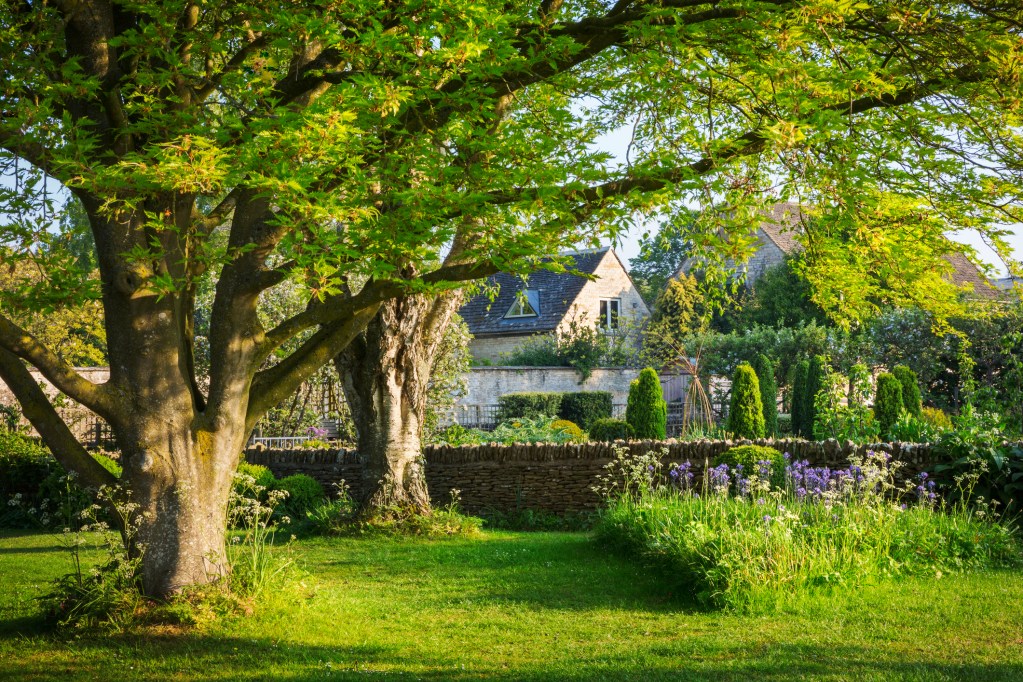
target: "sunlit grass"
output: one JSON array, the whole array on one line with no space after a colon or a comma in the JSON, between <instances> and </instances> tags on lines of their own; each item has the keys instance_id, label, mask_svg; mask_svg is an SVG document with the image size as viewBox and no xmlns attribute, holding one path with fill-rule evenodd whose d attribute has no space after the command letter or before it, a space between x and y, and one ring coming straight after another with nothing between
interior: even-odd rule
<instances>
[{"instance_id":1,"label":"sunlit grass","mask_svg":"<svg viewBox=\"0 0 1023 682\"><path fill-rule=\"evenodd\" d=\"M252 617L222 620L200 631L140 631L122 635L58 639L40 629L34 597L67 566L50 538L40 535L4 535L0 540L0 679L263 680L351 679L668 680L815 679L826 680L1023 680L1023 575L1007 571L941 578L912 578L807 601L770 616L751 617L698 610L686 595L671 594L666 582L636 564L605 554L586 534L485 532L481 538L434 541L379 537L301 540L290 549L308 576L293 590L277 595Z\"/></svg>"}]
</instances>

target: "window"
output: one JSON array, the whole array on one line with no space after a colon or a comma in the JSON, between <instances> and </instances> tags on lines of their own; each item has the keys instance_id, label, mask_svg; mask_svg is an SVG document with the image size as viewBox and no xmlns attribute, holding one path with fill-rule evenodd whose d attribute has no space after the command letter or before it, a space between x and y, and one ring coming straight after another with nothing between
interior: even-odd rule
<instances>
[{"instance_id":1,"label":"window","mask_svg":"<svg viewBox=\"0 0 1023 682\"><path fill-rule=\"evenodd\" d=\"M619 329L621 299L601 299L599 305L599 328L609 331Z\"/></svg>"},{"instance_id":2,"label":"window","mask_svg":"<svg viewBox=\"0 0 1023 682\"><path fill-rule=\"evenodd\" d=\"M538 291L527 289L519 292L514 302L504 317L506 318L515 318L538 317L540 309Z\"/></svg>"}]
</instances>

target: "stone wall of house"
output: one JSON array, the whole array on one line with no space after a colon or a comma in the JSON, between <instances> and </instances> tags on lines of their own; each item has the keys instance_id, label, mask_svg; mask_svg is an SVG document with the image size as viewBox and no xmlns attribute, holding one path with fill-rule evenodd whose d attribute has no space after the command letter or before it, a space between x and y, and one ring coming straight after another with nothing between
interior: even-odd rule
<instances>
[{"instance_id":1,"label":"stone wall of house","mask_svg":"<svg viewBox=\"0 0 1023 682\"><path fill-rule=\"evenodd\" d=\"M467 393L458 400L459 405L485 405L496 404L500 396L510 393L529 392L611 391L615 404L624 404L627 400L630 382L638 376L639 369L629 368L595 368L585 381L581 381L579 373L574 368L546 367L475 367L466 375Z\"/></svg>"},{"instance_id":2,"label":"stone wall of house","mask_svg":"<svg viewBox=\"0 0 1023 682\"><path fill-rule=\"evenodd\" d=\"M474 338L470 341L469 351L473 359L477 362L487 362L500 365L505 358L516 350L528 339L533 335L523 334L521 335L493 336Z\"/></svg>"},{"instance_id":3,"label":"stone wall of house","mask_svg":"<svg viewBox=\"0 0 1023 682\"><path fill-rule=\"evenodd\" d=\"M609 249L595 272L597 279L587 282L559 326L558 332L567 332L573 320L578 324L594 325L599 322L600 300L616 298L621 300L621 318L622 326L627 328L639 325L649 316L649 311L638 290L613 251Z\"/></svg>"},{"instance_id":4,"label":"stone wall of house","mask_svg":"<svg viewBox=\"0 0 1023 682\"><path fill-rule=\"evenodd\" d=\"M601 499L592 489L614 455L612 445L601 443L577 444L489 445L428 447L425 453L427 483L435 503L443 504L449 501L452 490L458 490L463 511L478 513L494 510L506 512L528 509L542 510L557 514L588 511L597 508ZM267 466L278 476L305 473L317 479L330 490L343 479L358 496L361 470L359 455L353 451L277 451L253 449L246 452L246 461ZM705 464L732 446L750 441L670 441L640 441L623 444L636 454L667 451L661 458L664 463L690 461L699 477ZM835 441L815 442L784 439L757 441L760 445L769 445L819 466L845 467L851 456L864 456L869 447ZM893 443L868 446L873 450L886 452L903 464L901 471L904 478L932 468L935 456L929 446Z\"/></svg>"}]
</instances>

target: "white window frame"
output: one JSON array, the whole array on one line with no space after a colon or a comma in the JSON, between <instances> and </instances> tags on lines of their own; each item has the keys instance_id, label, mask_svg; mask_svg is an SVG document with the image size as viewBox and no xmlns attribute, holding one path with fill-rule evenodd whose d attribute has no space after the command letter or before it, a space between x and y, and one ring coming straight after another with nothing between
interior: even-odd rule
<instances>
[{"instance_id":1,"label":"white window frame","mask_svg":"<svg viewBox=\"0 0 1023 682\"><path fill-rule=\"evenodd\" d=\"M598 328L608 332L612 332L620 329L622 317L622 298L600 298L598 306ZM603 312L606 305L606 316ZM612 304L614 309L614 313L612 316Z\"/></svg>"},{"instance_id":2,"label":"white window frame","mask_svg":"<svg viewBox=\"0 0 1023 682\"><path fill-rule=\"evenodd\" d=\"M538 317L540 313L539 309L539 296L536 290L525 289L518 293L515 300L512 305L504 316L505 319L512 319L531 318ZM528 306L528 312L525 310ZM536 305L533 304L536 300Z\"/></svg>"}]
</instances>

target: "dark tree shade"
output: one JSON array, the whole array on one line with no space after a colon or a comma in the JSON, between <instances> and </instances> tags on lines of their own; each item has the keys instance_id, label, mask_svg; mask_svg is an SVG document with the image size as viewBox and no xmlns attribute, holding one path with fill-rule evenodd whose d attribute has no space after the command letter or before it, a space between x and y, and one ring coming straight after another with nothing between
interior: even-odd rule
<instances>
[{"instance_id":1,"label":"dark tree shade","mask_svg":"<svg viewBox=\"0 0 1023 682\"><path fill-rule=\"evenodd\" d=\"M809 361L803 360L796 365L794 373L791 406L791 421L793 434L806 437L805 422L805 411L806 401L805 396L807 389L807 381L809 370Z\"/></svg>"}]
</instances>

